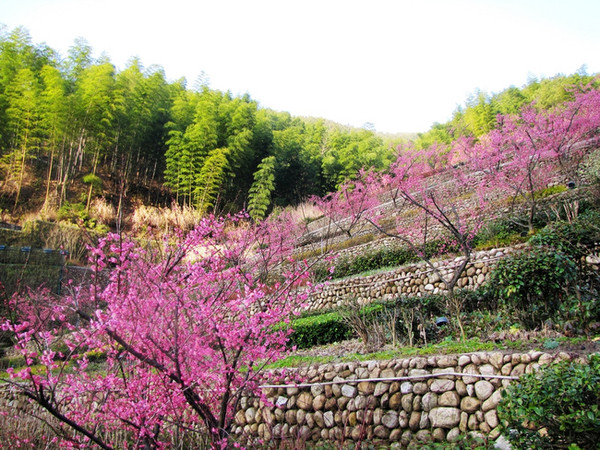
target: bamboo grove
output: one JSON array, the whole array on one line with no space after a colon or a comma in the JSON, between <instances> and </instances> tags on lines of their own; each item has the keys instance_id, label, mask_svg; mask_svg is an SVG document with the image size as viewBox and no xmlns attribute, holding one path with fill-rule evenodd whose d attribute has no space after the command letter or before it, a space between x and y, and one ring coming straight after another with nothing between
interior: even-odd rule
<instances>
[{"instance_id":1,"label":"bamboo grove","mask_svg":"<svg viewBox=\"0 0 600 450\"><path fill-rule=\"evenodd\" d=\"M10 30L0 25L0 210L17 218L28 212L55 211L69 203L88 210L93 197L103 197L121 213L122 205L137 202L155 205L168 205L174 202L206 212L227 213L246 208L254 218L263 218L275 207L295 204L313 195L322 195L335 190L362 168L387 169L396 158L396 147L405 137L380 135L370 127L351 128L322 119L296 117L263 107L248 94L235 96L228 92L219 91L198 80L191 89L184 78L169 82L161 66L144 67L139 59L132 58L123 70L117 70L106 54L94 59L91 46L84 39L76 39L65 57L44 44L34 44L25 28ZM575 75L539 81L534 80L522 89L512 87L497 95L477 93L454 112L452 120L444 124L434 124L430 130L416 137L416 148L426 148L435 143L448 143L460 136L480 136L494 128L497 114L507 114L536 99L543 108L562 102L569 93L564 87L588 82L591 78L581 71Z\"/></svg>"},{"instance_id":2,"label":"bamboo grove","mask_svg":"<svg viewBox=\"0 0 600 450\"><path fill-rule=\"evenodd\" d=\"M294 118L289 114L263 108L248 95L238 96L212 89L200 82L191 90L184 79L169 82L160 66L143 67L138 59L132 58L124 70L118 72L107 57L93 58L91 47L82 39L77 40L64 58L45 45L33 45L26 29L0 30L0 207L9 211L38 208L58 208L66 202L82 202L88 207L93 196L102 195L112 199L137 195L149 203L169 202L173 199L184 205L206 210L237 210L251 203L258 214L274 205L287 205L313 194L321 194L336 187L338 183L363 166L386 167L394 154L372 130L346 128L320 120Z\"/></svg>"}]
</instances>

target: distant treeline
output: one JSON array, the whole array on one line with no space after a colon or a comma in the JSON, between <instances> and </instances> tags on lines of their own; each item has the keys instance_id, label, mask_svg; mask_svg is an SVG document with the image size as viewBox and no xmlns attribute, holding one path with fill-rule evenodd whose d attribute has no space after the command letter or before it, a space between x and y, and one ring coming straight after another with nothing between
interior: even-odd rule
<instances>
[{"instance_id":1,"label":"distant treeline","mask_svg":"<svg viewBox=\"0 0 600 450\"><path fill-rule=\"evenodd\" d=\"M64 58L45 44L33 44L27 30L0 28L0 208L13 212L38 210L44 207L56 210L67 202L77 202L88 208L93 197L105 196L117 207L123 198L135 198L150 204L167 204L173 201L207 211L228 212L251 206L260 216L274 206L296 204L311 195L322 195L333 190L363 167L385 170L395 158L400 138L391 139L366 127L361 129L345 127L323 119L295 118L288 113L262 108L248 95L238 96L212 89L201 82L189 89L184 78L170 83L159 65L144 68L138 59L132 59L124 70L117 71L106 55L94 60L91 47L83 39L76 40ZM479 136L495 126L495 114L516 111L524 104L538 99L542 108L561 102L569 94L565 86L587 82L592 78L580 73L570 76L532 82L523 89L511 88L497 95L476 94L447 124L435 124L432 129L416 138L416 146L427 147L435 141L447 142L461 135Z\"/></svg>"}]
</instances>

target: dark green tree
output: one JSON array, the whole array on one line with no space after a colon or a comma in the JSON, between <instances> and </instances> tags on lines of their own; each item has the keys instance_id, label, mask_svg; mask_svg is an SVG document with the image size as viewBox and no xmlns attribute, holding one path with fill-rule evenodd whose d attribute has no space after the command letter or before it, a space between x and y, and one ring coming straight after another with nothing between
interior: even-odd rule
<instances>
[{"instance_id":1,"label":"dark green tree","mask_svg":"<svg viewBox=\"0 0 600 450\"><path fill-rule=\"evenodd\" d=\"M39 113L39 85L32 70L28 68L19 69L14 78L6 90L6 94L8 106L6 114L10 139L9 144L9 152L3 156L2 161L6 168L6 181L10 180L14 187L15 194L14 209L18 207L26 169L26 164L28 159L34 151L38 149L39 143L38 129Z\"/></svg>"},{"instance_id":2,"label":"dark green tree","mask_svg":"<svg viewBox=\"0 0 600 450\"><path fill-rule=\"evenodd\" d=\"M269 156L262 161L254 175L254 182L250 189L248 207L248 212L253 219L258 221L264 219L271 204L272 193L275 188L275 165L276 161L274 156Z\"/></svg>"},{"instance_id":3,"label":"dark green tree","mask_svg":"<svg viewBox=\"0 0 600 450\"><path fill-rule=\"evenodd\" d=\"M210 151L199 173L194 194L195 202L195 206L203 213L215 208L218 204L218 198L225 181L229 167L228 155L229 151L227 148L218 148Z\"/></svg>"}]
</instances>

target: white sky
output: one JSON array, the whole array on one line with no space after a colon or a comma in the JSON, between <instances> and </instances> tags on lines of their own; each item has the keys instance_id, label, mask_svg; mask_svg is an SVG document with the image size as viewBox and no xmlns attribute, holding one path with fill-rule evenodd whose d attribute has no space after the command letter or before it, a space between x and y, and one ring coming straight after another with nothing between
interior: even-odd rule
<instances>
[{"instance_id":1,"label":"white sky","mask_svg":"<svg viewBox=\"0 0 600 450\"><path fill-rule=\"evenodd\" d=\"M85 37L98 57L103 51L121 71L132 56L138 56L145 67L155 64L163 67L170 81L186 76L190 87L202 72L207 73L212 88L239 94L249 93L262 106L299 115L322 117L355 127L371 122L379 132L425 132L433 123L449 121L453 111L477 89L496 93L512 85L521 87L531 78L573 73L586 64L588 74L600 73L600 1L592 0L250 0L0 0L0 22L10 30L24 25L36 44L45 42L64 56L76 37Z\"/></svg>"}]
</instances>

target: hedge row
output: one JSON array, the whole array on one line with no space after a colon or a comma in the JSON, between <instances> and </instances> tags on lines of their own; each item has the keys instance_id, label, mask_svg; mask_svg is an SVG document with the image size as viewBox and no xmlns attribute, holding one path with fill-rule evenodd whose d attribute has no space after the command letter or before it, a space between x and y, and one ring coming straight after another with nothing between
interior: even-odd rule
<instances>
[{"instance_id":1,"label":"hedge row","mask_svg":"<svg viewBox=\"0 0 600 450\"><path fill-rule=\"evenodd\" d=\"M376 270L389 267L395 267L413 263L420 261L423 257L418 254L422 253L427 257L431 257L440 253L442 249L446 252L450 252L456 249L450 247L441 241L433 241L428 243L417 251L412 250L405 247L383 248L357 256L341 258L335 262L335 271L331 274L329 264L322 264L317 266L313 271L317 281L322 281L330 278L337 279L366 272L372 270Z\"/></svg>"}]
</instances>

